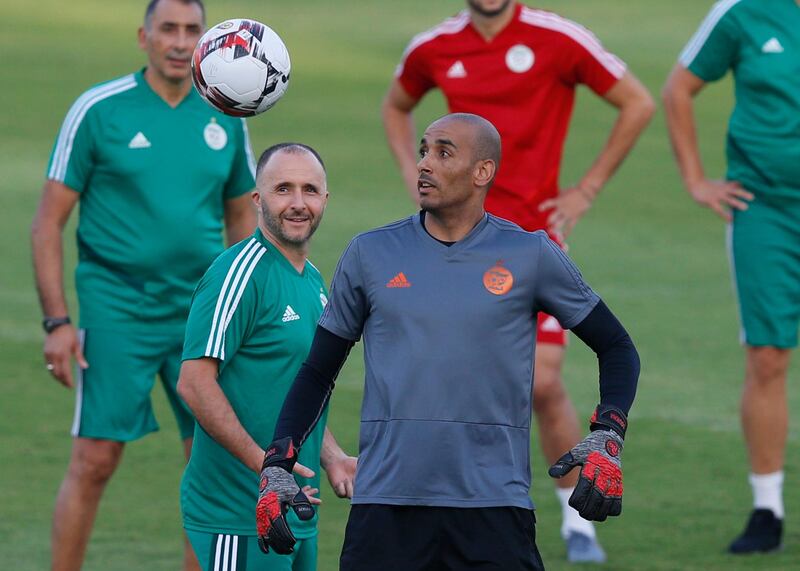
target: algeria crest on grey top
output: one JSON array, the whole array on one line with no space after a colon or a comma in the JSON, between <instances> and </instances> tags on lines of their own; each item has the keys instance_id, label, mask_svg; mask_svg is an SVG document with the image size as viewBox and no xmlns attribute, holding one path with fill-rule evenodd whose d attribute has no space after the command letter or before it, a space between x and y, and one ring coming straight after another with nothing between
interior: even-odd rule
<instances>
[{"instance_id":1,"label":"algeria crest on grey top","mask_svg":"<svg viewBox=\"0 0 800 571\"><path fill-rule=\"evenodd\" d=\"M213 150L220 150L224 148L227 143L228 138L225 129L218 124L213 117L204 129L203 134L206 144Z\"/></svg>"}]
</instances>

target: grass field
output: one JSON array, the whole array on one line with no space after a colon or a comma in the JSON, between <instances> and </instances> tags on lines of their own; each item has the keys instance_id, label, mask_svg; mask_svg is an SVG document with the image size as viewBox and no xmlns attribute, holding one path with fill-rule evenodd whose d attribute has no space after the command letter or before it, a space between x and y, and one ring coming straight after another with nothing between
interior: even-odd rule
<instances>
[{"instance_id":1,"label":"grass field","mask_svg":"<svg viewBox=\"0 0 800 571\"><path fill-rule=\"evenodd\" d=\"M743 446L738 427L738 400L743 358L737 339L737 320L724 249L724 226L709 212L696 207L681 188L668 146L662 112L658 114L636 150L570 239L570 252L588 280L625 322L641 353L643 369L625 452L625 515L598 527L609 556L608 570L800 569L800 509L798 419L797 367L790 388L793 427L787 457L787 549L775 556L734 559L723 553L726 543L739 531L751 506ZM31 571L48 567L51 509L67 460L74 395L52 382L42 365L40 315L31 276L28 231L54 136L72 100L91 84L127 73L144 64L134 39L145 1L44 0L0 4L0 45L3 112L0 116L0 262L0 364L0 570ZM209 2L209 22L246 15L270 23L287 41L293 60L292 85L277 108L249 122L256 151L281 140L299 140L317 146L329 164L331 199L325 222L314 241L312 258L328 278L344 245L354 233L409 214L411 208L383 139L377 107L401 52L410 37L462 8L463 1L307 0L303 2ZM155 391L162 431L130 446L102 504L85 568L92 571L178 570L180 547L177 489L181 467L178 437L163 396ZM707 10L711 0L544 0L539 4L585 23L657 94L677 54ZM613 117L610 108L583 89L579 97L561 177L564 185L576 181L601 145ZM702 144L709 174L723 174L722 144L731 101L728 81L710 87L698 101ZM331 426L344 446L355 451L363 370L359 352L353 352L332 400ZM557 503L534 442L534 496L539 508L539 545L548 569L564 569ZM594 356L576 342L571 349L565 375L579 413L587 416L598 399ZM320 570L336 569L348 506L326 489L321 513ZM420 127L443 112L442 98L432 94L416 114ZM70 237L67 267L74 265L74 243ZM75 307L70 273L69 291Z\"/></svg>"}]
</instances>

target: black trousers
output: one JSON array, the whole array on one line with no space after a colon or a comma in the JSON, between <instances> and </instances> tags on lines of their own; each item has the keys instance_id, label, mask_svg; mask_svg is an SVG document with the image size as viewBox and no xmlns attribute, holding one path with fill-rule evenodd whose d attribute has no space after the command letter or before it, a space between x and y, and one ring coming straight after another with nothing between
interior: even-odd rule
<instances>
[{"instance_id":1,"label":"black trousers","mask_svg":"<svg viewBox=\"0 0 800 571\"><path fill-rule=\"evenodd\" d=\"M400 506L377 504L358 504L351 507L340 562L340 571L460 571L464 570L527 571L543 571L544 567L535 542L535 517L533 511L516 507L460 508L420 506Z\"/></svg>"}]
</instances>

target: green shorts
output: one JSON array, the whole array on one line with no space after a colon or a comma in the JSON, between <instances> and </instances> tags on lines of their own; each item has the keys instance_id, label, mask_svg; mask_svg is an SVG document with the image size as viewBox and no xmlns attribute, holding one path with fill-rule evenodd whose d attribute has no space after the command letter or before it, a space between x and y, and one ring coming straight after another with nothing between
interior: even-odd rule
<instances>
[{"instance_id":1,"label":"green shorts","mask_svg":"<svg viewBox=\"0 0 800 571\"><path fill-rule=\"evenodd\" d=\"M78 370L76 388L76 406L72 432L73 436L123 441L134 440L159 429L152 407L151 395L156 375L160 377L176 419L182 439L191 437L194 429L194 420L188 408L177 395L176 388L180 369L183 340L182 334L149 332L124 332L90 328L80 330L84 355L89 365L85 370Z\"/></svg>"},{"instance_id":2,"label":"green shorts","mask_svg":"<svg viewBox=\"0 0 800 571\"><path fill-rule=\"evenodd\" d=\"M315 571L317 567L317 536L304 539L298 539L293 553L288 555L279 555L272 552L265 554L259 549L257 536L228 535L186 530L187 536L198 558L201 571Z\"/></svg>"},{"instance_id":3,"label":"green shorts","mask_svg":"<svg viewBox=\"0 0 800 571\"><path fill-rule=\"evenodd\" d=\"M742 342L751 346L769 346L783 348L792 348L798 345L798 327L800 323L800 222L800 199L775 198L756 193L756 197L746 211L734 211L733 223L729 228L729 248L734 281L739 304L742 329Z\"/></svg>"}]
</instances>

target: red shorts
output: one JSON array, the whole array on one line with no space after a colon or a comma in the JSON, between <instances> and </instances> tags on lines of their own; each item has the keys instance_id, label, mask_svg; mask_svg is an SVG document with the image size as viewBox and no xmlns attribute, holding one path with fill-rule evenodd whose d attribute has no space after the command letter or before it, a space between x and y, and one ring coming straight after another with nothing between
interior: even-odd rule
<instances>
[{"instance_id":1,"label":"red shorts","mask_svg":"<svg viewBox=\"0 0 800 571\"><path fill-rule=\"evenodd\" d=\"M536 338L537 344L552 344L562 346L567 346L567 331L561 327L561 325L556 318L540 311L538 315Z\"/></svg>"}]
</instances>

